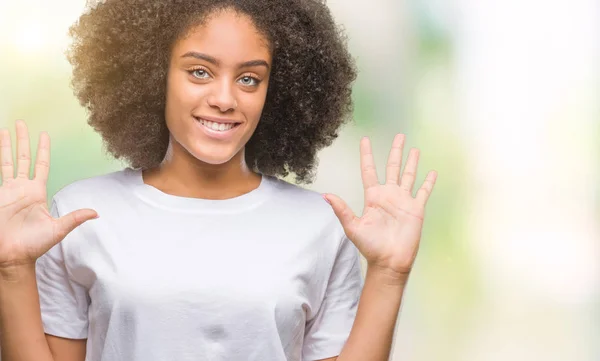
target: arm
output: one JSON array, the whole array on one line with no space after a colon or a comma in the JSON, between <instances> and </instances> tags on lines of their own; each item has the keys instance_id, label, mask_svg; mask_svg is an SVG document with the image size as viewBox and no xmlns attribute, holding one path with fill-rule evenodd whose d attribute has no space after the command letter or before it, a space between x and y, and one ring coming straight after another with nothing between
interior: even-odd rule
<instances>
[{"instance_id":1,"label":"arm","mask_svg":"<svg viewBox=\"0 0 600 361\"><path fill-rule=\"evenodd\" d=\"M344 361L366 360L377 361L388 361L390 354L394 330L400 307L406 280L402 282L395 277L391 277L374 267L368 267L364 286L359 303L356 318L347 341L339 356L331 360Z\"/></svg>"},{"instance_id":2,"label":"arm","mask_svg":"<svg viewBox=\"0 0 600 361\"><path fill-rule=\"evenodd\" d=\"M376 361L389 359L395 326L401 303L401 299L406 281L400 283L397 278L391 278L373 267L368 267L364 286L359 303L356 318L347 341L339 356L318 361L340 361L369 360Z\"/></svg>"},{"instance_id":3,"label":"arm","mask_svg":"<svg viewBox=\"0 0 600 361\"><path fill-rule=\"evenodd\" d=\"M16 266L0 271L0 342L3 361L54 361L43 331L34 264L24 266Z\"/></svg>"},{"instance_id":4,"label":"arm","mask_svg":"<svg viewBox=\"0 0 600 361\"><path fill-rule=\"evenodd\" d=\"M62 339L51 336L45 336L42 325L38 291L36 282L35 265L23 265L0 270L0 343L1 359L5 361L83 361L85 357L85 340L74 340Z\"/></svg>"},{"instance_id":5,"label":"arm","mask_svg":"<svg viewBox=\"0 0 600 361\"><path fill-rule=\"evenodd\" d=\"M46 334L46 338L52 354L55 361L84 361L86 356L86 347L87 339L69 339Z\"/></svg>"}]
</instances>

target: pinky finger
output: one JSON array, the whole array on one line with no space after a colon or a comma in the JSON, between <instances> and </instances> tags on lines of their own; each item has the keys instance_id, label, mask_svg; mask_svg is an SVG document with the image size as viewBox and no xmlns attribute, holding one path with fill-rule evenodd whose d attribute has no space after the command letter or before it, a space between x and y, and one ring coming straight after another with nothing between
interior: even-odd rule
<instances>
[{"instance_id":1,"label":"pinky finger","mask_svg":"<svg viewBox=\"0 0 600 361\"><path fill-rule=\"evenodd\" d=\"M425 206L427 202L435 184L437 177L437 171L430 171L427 176L423 184L417 192L416 197L415 197L418 202L424 206Z\"/></svg>"}]
</instances>

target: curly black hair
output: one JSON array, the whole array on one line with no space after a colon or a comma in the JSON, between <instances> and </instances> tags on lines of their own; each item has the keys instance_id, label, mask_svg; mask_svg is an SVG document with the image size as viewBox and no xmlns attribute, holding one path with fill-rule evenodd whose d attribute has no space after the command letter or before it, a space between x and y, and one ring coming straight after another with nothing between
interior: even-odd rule
<instances>
[{"instance_id":1,"label":"curly black hair","mask_svg":"<svg viewBox=\"0 0 600 361\"><path fill-rule=\"evenodd\" d=\"M342 125L351 119L352 107L351 88L357 73L354 61L348 51L344 32L334 21L324 0L106 0L89 5L88 9L70 29L69 33L73 41L66 55L73 68L72 85L76 96L89 113L88 123L101 135L107 151L117 159L124 158L132 168L149 169L161 163L167 150L169 134L165 119L166 81L170 56L174 43L194 27L203 23L207 16L219 10L232 9L251 18L257 28L269 42L273 60L269 86L262 114L256 130L246 145L245 159L250 168L263 174L286 177L292 171L298 183L312 183L317 151L332 143Z\"/></svg>"}]
</instances>

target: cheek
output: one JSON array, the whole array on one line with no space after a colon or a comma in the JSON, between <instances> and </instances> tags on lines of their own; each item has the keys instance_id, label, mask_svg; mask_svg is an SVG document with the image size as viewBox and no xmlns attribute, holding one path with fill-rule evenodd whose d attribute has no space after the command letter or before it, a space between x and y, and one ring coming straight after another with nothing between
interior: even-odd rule
<instances>
[{"instance_id":1,"label":"cheek","mask_svg":"<svg viewBox=\"0 0 600 361\"><path fill-rule=\"evenodd\" d=\"M193 83L187 79L187 74L181 72L170 77L167 83L167 102L172 105L176 104L180 106L188 104L192 105L197 103L197 100L205 95L206 89L203 87Z\"/></svg>"},{"instance_id":2,"label":"cheek","mask_svg":"<svg viewBox=\"0 0 600 361\"><path fill-rule=\"evenodd\" d=\"M171 132L177 133L176 129L179 128L180 120L185 112L189 113L189 105L185 104L189 102L188 97L185 83L177 76L171 76L167 79L165 113L166 122Z\"/></svg>"},{"instance_id":3,"label":"cheek","mask_svg":"<svg viewBox=\"0 0 600 361\"><path fill-rule=\"evenodd\" d=\"M246 93L240 98L241 100L240 104L243 104L243 108L248 117L251 117L253 121L257 121L260 117L265 103L266 97L266 91L257 91L253 93Z\"/></svg>"}]
</instances>

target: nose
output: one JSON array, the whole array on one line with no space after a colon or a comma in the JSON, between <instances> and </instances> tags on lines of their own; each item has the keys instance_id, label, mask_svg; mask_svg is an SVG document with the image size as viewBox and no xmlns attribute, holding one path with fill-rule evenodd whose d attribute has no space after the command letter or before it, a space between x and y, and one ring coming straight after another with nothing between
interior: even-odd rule
<instances>
[{"instance_id":1,"label":"nose","mask_svg":"<svg viewBox=\"0 0 600 361\"><path fill-rule=\"evenodd\" d=\"M235 109L237 106L237 102L233 93L231 85L224 81L219 82L215 82L212 91L207 98L207 102L210 107L217 108L222 112L226 112Z\"/></svg>"}]
</instances>

